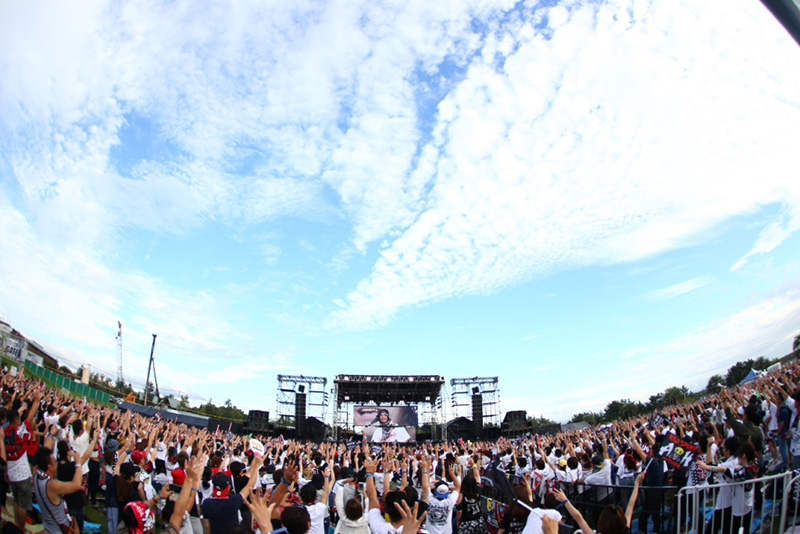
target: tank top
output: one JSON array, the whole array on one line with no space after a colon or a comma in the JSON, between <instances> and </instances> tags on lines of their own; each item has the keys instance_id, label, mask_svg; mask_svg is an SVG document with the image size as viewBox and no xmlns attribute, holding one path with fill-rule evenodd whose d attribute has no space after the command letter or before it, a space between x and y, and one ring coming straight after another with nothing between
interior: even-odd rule
<instances>
[{"instance_id":1,"label":"tank top","mask_svg":"<svg viewBox=\"0 0 800 534\"><path fill-rule=\"evenodd\" d=\"M34 492L40 505L43 519L43 527L45 531L55 534L62 534L61 525L69 525L71 521L67 515L63 499L56 505L51 502L46 490L50 477L38 470L34 480Z\"/></svg>"}]
</instances>

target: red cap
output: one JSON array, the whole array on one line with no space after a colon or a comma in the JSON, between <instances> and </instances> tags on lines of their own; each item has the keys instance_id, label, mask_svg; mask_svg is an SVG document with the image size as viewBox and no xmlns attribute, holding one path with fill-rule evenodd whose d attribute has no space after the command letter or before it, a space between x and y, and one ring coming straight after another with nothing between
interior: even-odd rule
<instances>
[{"instance_id":1,"label":"red cap","mask_svg":"<svg viewBox=\"0 0 800 534\"><path fill-rule=\"evenodd\" d=\"M133 463L138 464L146 457L146 453L142 451L136 450L131 454L131 458L133 462Z\"/></svg>"},{"instance_id":2,"label":"red cap","mask_svg":"<svg viewBox=\"0 0 800 534\"><path fill-rule=\"evenodd\" d=\"M171 474L174 484L179 485L183 485L186 478L186 474L184 470L180 468L177 468L173 470L172 469Z\"/></svg>"}]
</instances>

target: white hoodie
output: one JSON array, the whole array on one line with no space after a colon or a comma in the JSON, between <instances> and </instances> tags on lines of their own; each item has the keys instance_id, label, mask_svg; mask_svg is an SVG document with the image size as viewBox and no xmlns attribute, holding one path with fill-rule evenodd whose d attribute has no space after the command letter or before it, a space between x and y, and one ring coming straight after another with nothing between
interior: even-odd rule
<instances>
[{"instance_id":1,"label":"white hoodie","mask_svg":"<svg viewBox=\"0 0 800 534\"><path fill-rule=\"evenodd\" d=\"M361 517L357 520L351 520L346 517L344 511L345 504L344 499L344 492L340 488L335 497L335 506L340 518L335 529L334 534L371 534L367 514L363 512Z\"/></svg>"}]
</instances>

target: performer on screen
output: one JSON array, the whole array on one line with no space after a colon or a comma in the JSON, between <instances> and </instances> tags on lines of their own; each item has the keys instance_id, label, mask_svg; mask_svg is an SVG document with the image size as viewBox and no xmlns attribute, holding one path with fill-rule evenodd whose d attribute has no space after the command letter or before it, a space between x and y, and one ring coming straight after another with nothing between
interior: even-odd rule
<instances>
[{"instance_id":1,"label":"performer on screen","mask_svg":"<svg viewBox=\"0 0 800 534\"><path fill-rule=\"evenodd\" d=\"M376 417L370 424L377 427L372 436L371 441L377 443L383 443L406 442L410 441L410 435L403 427L397 426L393 426L388 409L380 409Z\"/></svg>"}]
</instances>

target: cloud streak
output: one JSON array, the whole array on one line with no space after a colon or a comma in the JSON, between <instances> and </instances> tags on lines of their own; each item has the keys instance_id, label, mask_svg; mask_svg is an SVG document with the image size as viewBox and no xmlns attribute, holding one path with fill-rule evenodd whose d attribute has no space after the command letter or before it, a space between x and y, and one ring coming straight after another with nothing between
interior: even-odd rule
<instances>
[{"instance_id":1,"label":"cloud streak","mask_svg":"<svg viewBox=\"0 0 800 534\"><path fill-rule=\"evenodd\" d=\"M644 298L651 300L666 300L694 291L707 285L711 282L711 278L706 276L702 277L698 277L660 289L651 291L645 294Z\"/></svg>"},{"instance_id":2,"label":"cloud streak","mask_svg":"<svg viewBox=\"0 0 800 534\"><path fill-rule=\"evenodd\" d=\"M793 215L798 205L791 133L800 118L800 76L781 65L798 63L797 47L787 46L786 36L772 32L774 21L760 5L742 6L725 24L739 39L703 30L718 23L711 5L693 13L688 4L652 5L645 11L621 3L555 5L547 13L547 28L541 32L534 29L535 18L521 18L494 28L468 67L464 79L440 102L432 140L422 148L418 169L427 172L433 184L415 219L401 234L383 247L371 273L348 294L344 305L332 312L328 325L335 328L364 329L387 324L403 309L460 295L491 294L515 284L571 268L632 262L704 241L706 232L728 219L777 202ZM754 249L763 253L795 231L794 222L767 228ZM763 46L784 59L762 64Z\"/></svg>"}]
</instances>

